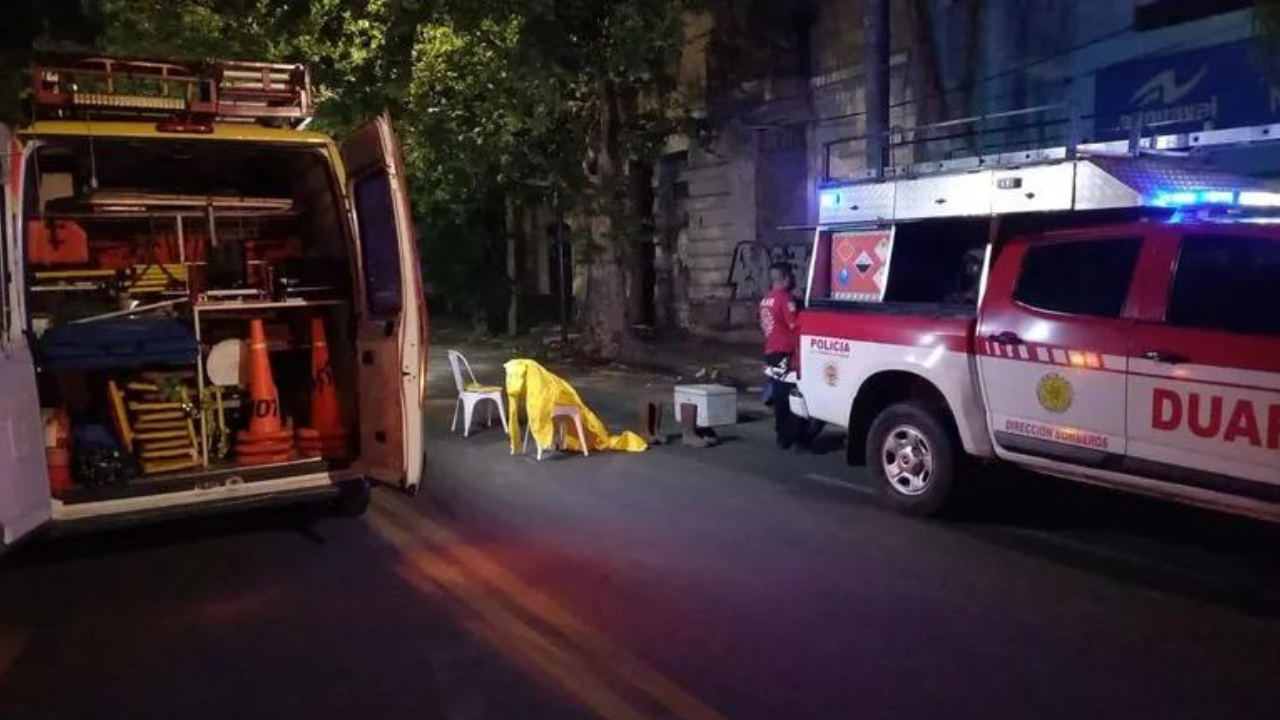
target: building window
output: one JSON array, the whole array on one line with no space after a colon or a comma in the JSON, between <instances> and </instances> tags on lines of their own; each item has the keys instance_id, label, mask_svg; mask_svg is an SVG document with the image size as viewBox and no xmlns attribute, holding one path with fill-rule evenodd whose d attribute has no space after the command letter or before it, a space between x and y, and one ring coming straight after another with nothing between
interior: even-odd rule
<instances>
[{"instance_id":1,"label":"building window","mask_svg":"<svg viewBox=\"0 0 1280 720\"><path fill-rule=\"evenodd\" d=\"M1254 0L1135 0L1135 27L1140 30L1150 30L1188 22L1247 8L1253 5Z\"/></svg>"}]
</instances>

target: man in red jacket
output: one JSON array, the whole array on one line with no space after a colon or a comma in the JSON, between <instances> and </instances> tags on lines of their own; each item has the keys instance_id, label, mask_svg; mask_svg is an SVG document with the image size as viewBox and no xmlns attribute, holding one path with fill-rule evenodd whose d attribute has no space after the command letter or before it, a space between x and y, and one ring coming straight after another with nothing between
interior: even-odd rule
<instances>
[{"instance_id":1,"label":"man in red jacket","mask_svg":"<svg viewBox=\"0 0 1280 720\"><path fill-rule=\"evenodd\" d=\"M792 293L795 283L793 272L788 263L775 263L769 269L771 289L762 299L759 306L760 325L765 338L764 351L766 365L773 367L794 368L799 345L798 306ZM789 400L792 384L775 379L770 381L772 385L769 402L773 405L775 416L775 432L778 445L786 450L802 438L796 419L791 413Z\"/></svg>"}]
</instances>

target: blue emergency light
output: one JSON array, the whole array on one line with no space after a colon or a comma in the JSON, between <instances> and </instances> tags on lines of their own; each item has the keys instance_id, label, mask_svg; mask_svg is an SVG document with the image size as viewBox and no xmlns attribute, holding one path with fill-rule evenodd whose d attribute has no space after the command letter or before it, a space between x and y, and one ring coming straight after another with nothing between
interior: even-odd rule
<instances>
[{"instance_id":1,"label":"blue emergency light","mask_svg":"<svg viewBox=\"0 0 1280 720\"><path fill-rule=\"evenodd\" d=\"M1244 191L1213 189L1196 189L1194 190L1159 191L1152 195L1151 204L1159 207L1176 208L1185 208L1195 206L1280 207L1280 193L1254 190Z\"/></svg>"}]
</instances>

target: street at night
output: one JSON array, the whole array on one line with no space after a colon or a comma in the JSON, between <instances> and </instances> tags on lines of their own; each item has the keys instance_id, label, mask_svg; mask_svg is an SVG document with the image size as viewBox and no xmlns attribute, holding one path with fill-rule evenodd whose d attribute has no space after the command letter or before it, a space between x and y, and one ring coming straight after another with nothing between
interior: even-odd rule
<instances>
[{"instance_id":1,"label":"street at night","mask_svg":"<svg viewBox=\"0 0 1280 720\"><path fill-rule=\"evenodd\" d=\"M917 720L1275 720L1280 717L1280 0L8 0L0 3L0 720Z\"/></svg>"},{"instance_id":2,"label":"street at night","mask_svg":"<svg viewBox=\"0 0 1280 720\"><path fill-rule=\"evenodd\" d=\"M657 447L642 455L510 457L500 428L451 436L446 427L452 408L447 362L433 364L427 480L416 498L379 490L365 518L350 520L284 510L180 522L97 535L38 539L8 555L0 566L0 718L136 717L611 718L1187 717L1273 718L1280 704L1274 680L1280 670L1280 531L1271 526L1014 473L983 483L981 509L951 521L908 520L883 509L861 471L845 467L838 433L822 438L822 455L799 455L772 447L766 421L747 422L716 448ZM570 376L614 426L632 421L636 393L660 393L672 379L612 369ZM480 376L498 373L497 354L468 350Z\"/></svg>"}]
</instances>

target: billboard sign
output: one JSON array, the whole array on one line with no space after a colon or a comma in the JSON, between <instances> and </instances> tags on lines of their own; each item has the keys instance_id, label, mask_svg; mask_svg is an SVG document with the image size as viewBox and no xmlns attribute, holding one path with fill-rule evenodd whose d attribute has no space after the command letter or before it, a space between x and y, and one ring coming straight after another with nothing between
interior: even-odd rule
<instances>
[{"instance_id":1,"label":"billboard sign","mask_svg":"<svg viewBox=\"0 0 1280 720\"><path fill-rule=\"evenodd\" d=\"M1262 64L1255 59L1257 44L1249 39L1236 42L1121 63L1098 71L1095 89L1096 130L1099 136L1106 138L1127 135L1138 121L1153 133L1167 134L1280 122L1280 83L1273 86Z\"/></svg>"}]
</instances>

